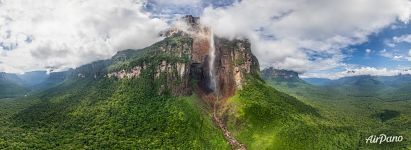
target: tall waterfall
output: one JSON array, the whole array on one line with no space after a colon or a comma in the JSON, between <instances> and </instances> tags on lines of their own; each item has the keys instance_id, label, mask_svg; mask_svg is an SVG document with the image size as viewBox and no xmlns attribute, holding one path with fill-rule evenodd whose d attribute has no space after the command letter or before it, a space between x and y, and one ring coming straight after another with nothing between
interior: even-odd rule
<instances>
[{"instance_id":1,"label":"tall waterfall","mask_svg":"<svg viewBox=\"0 0 411 150\"><path fill-rule=\"evenodd\" d=\"M214 91L216 91L216 87L217 83L216 80L215 59L215 49L214 36L213 31L210 32L209 53L209 71L210 81L209 88L213 90Z\"/></svg>"}]
</instances>

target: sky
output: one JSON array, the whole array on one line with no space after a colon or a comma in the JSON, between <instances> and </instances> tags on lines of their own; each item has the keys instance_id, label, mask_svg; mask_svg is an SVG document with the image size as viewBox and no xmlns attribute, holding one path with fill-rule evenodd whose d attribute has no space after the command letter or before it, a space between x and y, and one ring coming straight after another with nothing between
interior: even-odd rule
<instances>
[{"instance_id":1,"label":"sky","mask_svg":"<svg viewBox=\"0 0 411 150\"><path fill-rule=\"evenodd\" d=\"M199 16L202 24L211 27L216 36L232 39L249 39L252 45L252 50L259 60L261 67L272 67L300 72L303 78L316 77L335 79L347 76L364 75L374 75L387 76L411 73L411 0L405 0L270 0L150 0L44 0L40 2L32 0L0 0L0 72L6 72L19 73L37 70L51 70L60 71L70 68L75 68L93 61L110 58L118 51L125 49L138 49L146 47L162 39L158 33L170 27L177 18L186 15Z\"/></svg>"}]
</instances>

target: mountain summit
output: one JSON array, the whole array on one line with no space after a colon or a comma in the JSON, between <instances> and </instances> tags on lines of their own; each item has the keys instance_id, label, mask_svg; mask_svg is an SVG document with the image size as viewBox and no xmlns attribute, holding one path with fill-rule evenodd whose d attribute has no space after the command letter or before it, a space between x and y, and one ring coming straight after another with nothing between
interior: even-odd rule
<instances>
[{"instance_id":1,"label":"mountain summit","mask_svg":"<svg viewBox=\"0 0 411 150\"><path fill-rule=\"evenodd\" d=\"M299 77L299 73L294 71L288 70L279 69L275 69L272 67L264 69L261 73L262 78L266 80L272 79L280 81L302 81Z\"/></svg>"},{"instance_id":2,"label":"mountain summit","mask_svg":"<svg viewBox=\"0 0 411 150\"><path fill-rule=\"evenodd\" d=\"M211 108L214 123L224 132L225 137L233 147L244 149L246 147L241 144L230 134L221 118L225 115L219 114L227 103L228 98L234 96L236 91L240 90L246 85L247 77L258 76L259 72L259 65L258 61L251 51L250 44L247 40L230 40L218 37L213 33L211 29L198 23L199 18L191 16L184 16L181 21L184 24L171 29L161 34L166 37L161 41L147 48L137 51L127 51L128 54L122 55L126 52L119 52L114 58L112 63L109 67L106 78L128 79L143 78L148 79L154 89L158 95L170 94L174 96L188 96L195 94L199 96L201 100Z\"/></svg>"},{"instance_id":3,"label":"mountain summit","mask_svg":"<svg viewBox=\"0 0 411 150\"><path fill-rule=\"evenodd\" d=\"M215 35L211 29L200 24L197 17L187 16L182 18L180 24L162 33L164 39L148 47L137 50L130 49L119 52L109 60L98 61L64 72L53 72L44 82L43 91L33 93L17 102L25 103L24 108L7 114L6 118L0 118L0 133L6 133L6 138L0 136L0 149L63 149L68 147L72 149L230 149L303 149L320 149L340 142L319 144L311 142L330 138L322 135L333 135L348 134L336 127L321 123L323 120L317 109L289 95L270 87L260 77L258 61L251 51L250 43L243 39L228 40ZM290 80L299 79L297 75L290 71L263 71L263 74ZM358 142L344 139L342 143ZM346 148L344 144L336 149ZM30 135L23 138L20 135Z\"/></svg>"},{"instance_id":4,"label":"mountain summit","mask_svg":"<svg viewBox=\"0 0 411 150\"><path fill-rule=\"evenodd\" d=\"M215 36L210 28L198 24L199 17L186 16L181 19L185 24L185 28L175 27L163 33L166 39L140 51L144 51L145 56L124 61L115 61L114 65L123 65L113 70L109 71L107 77L126 78L138 78L144 72L151 72L152 80L165 80L159 84L161 94L169 90L174 96L186 96L191 94L195 89L191 83L195 82L199 89L200 95L208 95L211 93L221 98L227 98L234 95L235 91L242 88L245 83L246 76L250 74L258 74L259 70L259 65L255 56L251 53L250 44L247 40L229 40Z\"/></svg>"}]
</instances>

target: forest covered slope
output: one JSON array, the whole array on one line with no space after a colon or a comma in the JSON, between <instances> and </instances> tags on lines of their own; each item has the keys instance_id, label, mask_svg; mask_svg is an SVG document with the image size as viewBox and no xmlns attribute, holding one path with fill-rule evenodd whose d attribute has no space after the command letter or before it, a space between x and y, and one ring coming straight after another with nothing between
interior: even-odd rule
<instances>
[{"instance_id":1,"label":"forest covered slope","mask_svg":"<svg viewBox=\"0 0 411 150\"><path fill-rule=\"evenodd\" d=\"M397 111L376 111L370 116L355 116L361 108L353 108L351 113L344 114L344 108L337 107L354 101L338 101L334 103L323 89L310 85L299 78L297 73L285 71L278 72L264 71L260 74L258 61L252 52L250 43L246 40L229 40L215 36L207 28L197 24L198 18L188 16L183 19L191 25L187 30L172 29L164 33L164 39L144 49L120 51L110 59L95 62L64 72L50 74L42 90L27 96L13 99L0 99L0 133L0 149L259 149L308 149L364 149L409 148L409 141L401 143L375 145L371 146L364 143L366 136L377 131L409 135L410 122L407 110ZM374 117L360 124L361 118ZM394 129L392 125L401 122L401 127ZM372 128L382 125L378 130Z\"/></svg>"}]
</instances>

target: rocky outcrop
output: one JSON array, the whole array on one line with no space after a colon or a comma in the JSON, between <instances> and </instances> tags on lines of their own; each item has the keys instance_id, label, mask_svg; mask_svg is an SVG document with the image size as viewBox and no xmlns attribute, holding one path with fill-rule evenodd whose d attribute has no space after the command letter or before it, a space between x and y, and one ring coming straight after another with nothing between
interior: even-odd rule
<instances>
[{"instance_id":1,"label":"rocky outcrop","mask_svg":"<svg viewBox=\"0 0 411 150\"><path fill-rule=\"evenodd\" d=\"M227 98L234 95L235 91L241 89L245 83L247 74L258 74L259 69L259 65L257 60L251 52L250 43L246 40L229 40L217 37L213 35L209 28L202 26L198 23L198 18L190 16L186 16L182 20L188 24L185 29L173 28L161 34L166 37L164 40L146 48L147 52L145 56L134 62L131 68L108 72L107 77L112 78L127 79L140 77L145 70L152 70L152 75L154 80L163 80L159 82L161 91L170 91L175 96L189 95L194 91L200 92L200 95L208 95L212 94L222 98ZM216 89L210 88L210 83L212 79L210 75L210 67L214 67L216 78ZM210 66L210 46L214 43L215 51L215 56L214 66ZM212 44L211 38L215 38ZM122 56L121 59L128 59L123 56ZM118 55L115 59L120 59Z\"/></svg>"},{"instance_id":2,"label":"rocky outcrop","mask_svg":"<svg viewBox=\"0 0 411 150\"><path fill-rule=\"evenodd\" d=\"M294 71L289 70L275 69L272 67L264 69L261 73L262 78L266 80L272 79L279 80L289 81L293 81L302 80L299 77L299 73Z\"/></svg>"},{"instance_id":3,"label":"rocky outcrop","mask_svg":"<svg viewBox=\"0 0 411 150\"><path fill-rule=\"evenodd\" d=\"M217 126L221 129L230 145L234 148L246 149L246 147L234 138L225 126L225 122L220 120L219 108L225 104L225 100L234 95L236 91L242 89L247 82L247 76L255 75L259 75L259 65L257 59L251 52L250 43L246 40L229 40L215 36L210 29L199 24L197 17L187 16L182 19L186 24L185 28L173 28L161 34L166 37L165 39L151 46L140 51L141 56L135 55L125 55L133 52L128 50L120 53L113 57L114 64L111 66L121 66L119 67L112 67L106 77L110 78L125 79L132 79L137 78L150 80L151 86L158 90L158 94L169 93L175 96L190 96L194 91L206 103L213 109L213 119Z\"/></svg>"},{"instance_id":4,"label":"rocky outcrop","mask_svg":"<svg viewBox=\"0 0 411 150\"><path fill-rule=\"evenodd\" d=\"M129 72L126 72L126 70L122 70L118 72L113 72L108 74L107 76L110 78L115 78L113 77L121 79L126 78L130 79L132 78L139 77L141 72L142 67L138 66L133 67Z\"/></svg>"},{"instance_id":5,"label":"rocky outcrop","mask_svg":"<svg viewBox=\"0 0 411 150\"><path fill-rule=\"evenodd\" d=\"M163 40L151 46L138 51L143 51L140 56L134 56L130 58L126 56L118 56L125 54L121 52L115 56L116 60L112 66L117 66L116 61L119 65L127 61L126 66L122 66L118 69L109 70L109 72L105 77L111 78L126 79L130 79L143 77L152 80L155 87L159 91L158 94L169 92L173 95L178 96L192 95L192 89L190 85L190 60L193 47L193 39L186 34L178 33L180 34L171 34Z\"/></svg>"},{"instance_id":6,"label":"rocky outcrop","mask_svg":"<svg viewBox=\"0 0 411 150\"><path fill-rule=\"evenodd\" d=\"M257 60L253 54L251 53L250 44L247 40L234 40L232 41L220 38L216 38L215 42L217 51L216 68L217 68L218 84L219 90L223 98L227 98L233 95L235 91L241 89L245 83L247 75L258 74L259 70L259 65Z\"/></svg>"},{"instance_id":7,"label":"rocky outcrop","mask_svg":"<svg viewBox=\"0 0 411 150\"><path fill-rule=\"evenodd\" d=\"M241 89L245 83L247 74L258 74L259 69L259 65L257 60L251 52L250 43L246 40L229 40L222 38L213 35L209 28L201 26L197 23L198 18L187 16L185 18L191 27L188 30L190 35L193 39L193 48L191 54L191 60L190 64L191 68L191 77L195 80L199 81L198 85L206 94L212 93L216 94L221 98L227 98L234 95L235 91ZM214 63L217 85L216 89L210 89L208 85L209 85L211 81L209 73L210 71L210 44L214 44L216 57ZM214 42L214 43L210 43L212 37Z\"/></svg>"}]
</instances>

